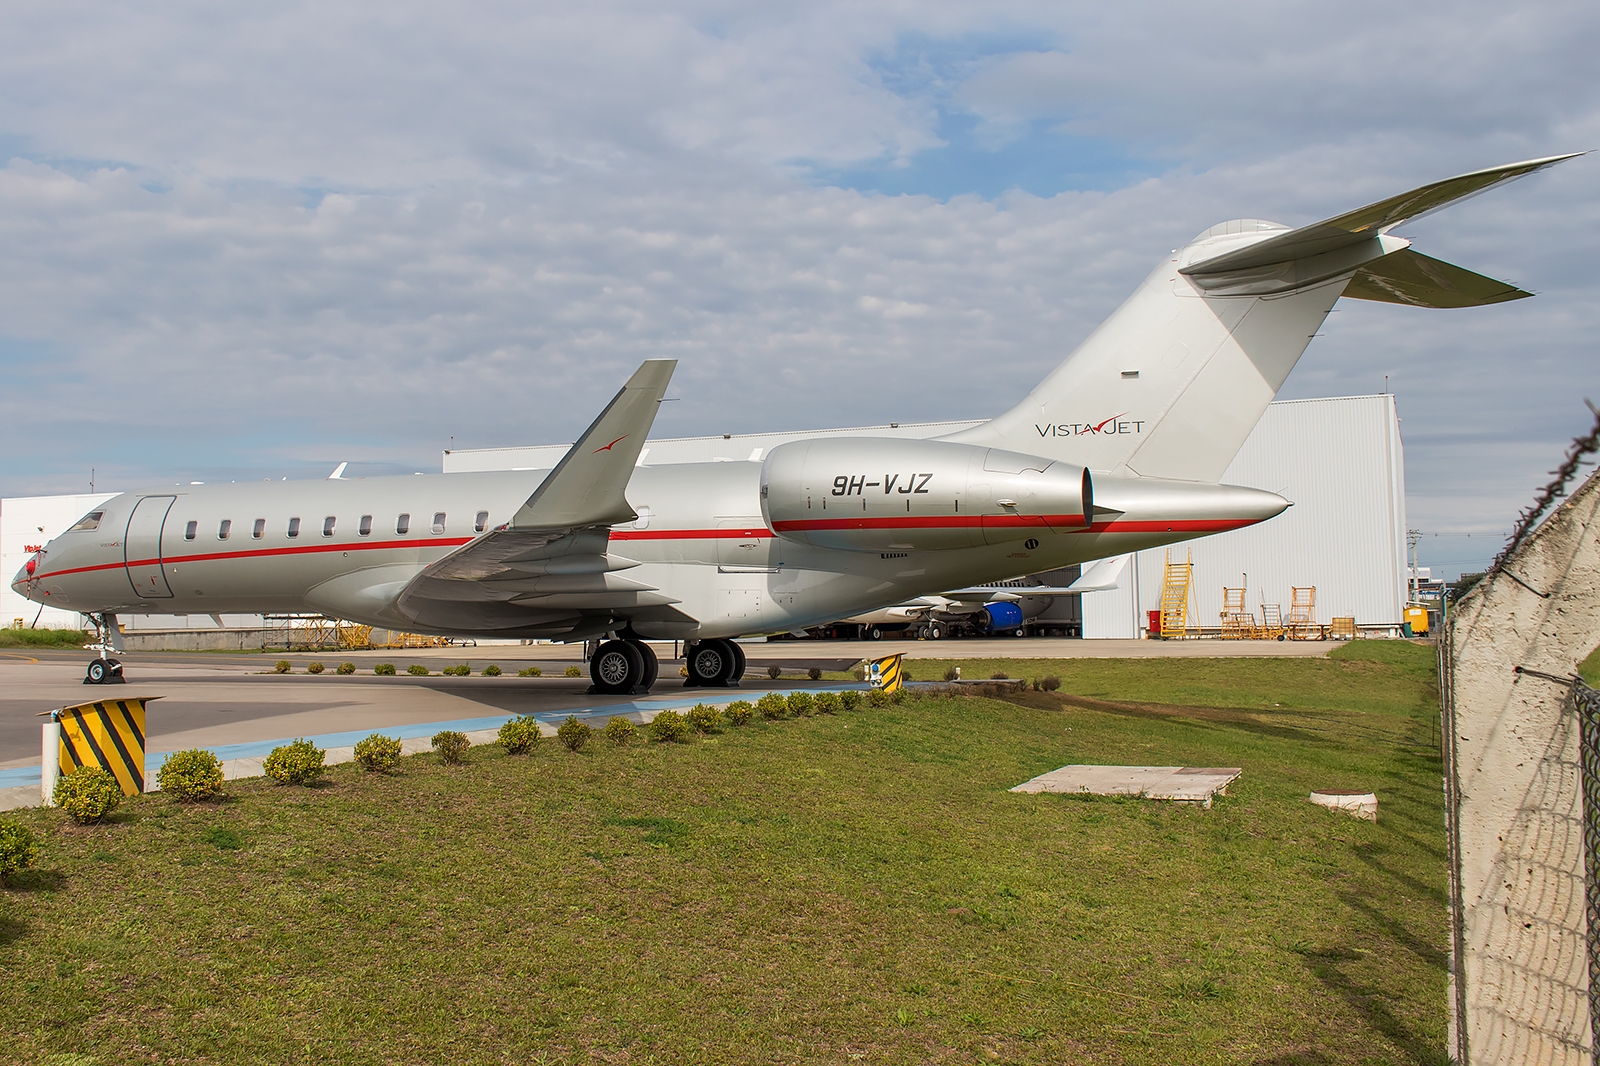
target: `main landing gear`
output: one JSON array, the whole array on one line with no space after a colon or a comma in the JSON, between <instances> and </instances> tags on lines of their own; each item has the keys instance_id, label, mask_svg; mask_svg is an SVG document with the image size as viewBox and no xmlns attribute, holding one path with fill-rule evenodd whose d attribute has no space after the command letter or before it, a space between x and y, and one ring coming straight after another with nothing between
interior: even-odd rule
<instances>
[{"instance_id":1,"label":"main landing gear","mask_svg":"<svg viewBox=\"0 0 1600 1066\"><path fill-rule=\"evenodd\" d=\"M746 663L744 652L736 642L719 638L698 641L690 644L686 650L688 676L684 687L726 687L739 681L744 674Z\"/></svg>"},{"instance_id":2,"label":"main landing gear","mask_svg":"<svg viewBox=\"0 0 1600 1066\"><path fill-rule=\"evenodd\" d=\"M601 643L590 659L591 694L622 695L645 695L656 681L659 667L656 655L648 645L641 641L625 639L613 639Z\"/></svg>"}]
</instances>

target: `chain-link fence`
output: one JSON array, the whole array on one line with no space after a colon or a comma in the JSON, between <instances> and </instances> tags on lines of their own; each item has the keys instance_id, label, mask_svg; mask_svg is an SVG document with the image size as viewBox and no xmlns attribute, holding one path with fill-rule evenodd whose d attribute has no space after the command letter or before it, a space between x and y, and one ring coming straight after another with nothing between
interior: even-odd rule
<instances>
[{"instance_id":1,"label":"chain-link fence","mask_svg":"<svg viewBox=\"0 0 1600 1066\"><path fill-rule=\"evenodd\" d=\"M1580 723L1580 753L1584 816L1585 888L1590 1017L1592 1046L1600 1049L1600 692L1581 681L1573 680L1572 693Z\"/></svg>"}]
</instances>

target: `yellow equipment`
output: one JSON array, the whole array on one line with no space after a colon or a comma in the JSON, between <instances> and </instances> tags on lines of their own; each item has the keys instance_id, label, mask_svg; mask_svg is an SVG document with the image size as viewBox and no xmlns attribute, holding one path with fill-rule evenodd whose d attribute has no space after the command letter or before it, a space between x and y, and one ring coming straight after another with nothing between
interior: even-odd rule
<instances>
[{"instance_id":1,"label":"yellow equipment","mask_svg":"<svg viewBox=\"0 0 1600 1066\"><path fill-rule=\"evenodd\" d=\"M1262 623L1256 633L1257 639L1283 640L1287 632L1282 619L1281 604L1274 604L1261 603Z\"/></svg>"},{"instance_id":2,"label":"yellow equipment","mask_svg":"<svg viewBox=\"0 0 1600 1066\"><path fill-rule=\"evenodd\" d=\"M1321 639L1322 635L1320 627L1316 620L1315 596L1317 588L1313 587L1292 587L1292 596L1287 628L1287 634L1290 639L1306 640Z\"/></svg>"},{"instance_id":3,"label":"yellow equipment","mask_svg":"<svg viewBox=\"0 0 1600 1066\"><path fill-rule=\"evenodd\" d=\"M1238 588L1223 587L1223 609L1221 613L1221 630L1220 635L1222 639L1248 639L1255 636L1256 630L1255 615L1245 609L1245 601L1247 582L1247 575L1241 575L1244 583Z\"/></svg>"},{"instance_id":4,"label":"yellow equipment","mask_svg":"<svg viewBox=\"0 0 1600 1066\"><path fill-rule=\"evenodd\" d=\"M1337 640L1353 640L1358 636L1355 617L1334 617L1331 621L1329 629L1329 638Z\"/></svg>"},{"instance_id":5,"label":"yellow equipment","mask_svg":"<svg viewBox=\"0 0 1600 1066\"><path fill-rule=\"evenodd\" d=\"M1160 607L1160 635L1162 639L1188 639L1187 619L1191 601L1198 615L1197 595L1193 586L1193 573L1192 550L1183 563L1173 563L1171 548L1167 548Z\"/></svg>"},{"instance_id":6,"label":"yellow equipment","mask_svg":"<svg viewBox=\"0 0 1600 1066\"><path fill-rule=\"evenodd\" d=\"M1429 631L1429 621L1427 608L1419 606L1407 606L1404 612L1404 623L1410 627L1413 636L1426 636Z\"/></svg>"}]
</instances>

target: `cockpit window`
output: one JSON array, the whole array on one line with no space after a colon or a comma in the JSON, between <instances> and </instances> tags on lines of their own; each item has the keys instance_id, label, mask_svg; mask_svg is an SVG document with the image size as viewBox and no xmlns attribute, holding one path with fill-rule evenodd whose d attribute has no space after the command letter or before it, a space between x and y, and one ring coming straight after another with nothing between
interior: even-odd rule
<instances>
[{"instance_id":1,"label":"cockpit window","mask_svg":"<svg viewBox=\"0 0 1600 1066\"><path fill-rule=\"evenodd\" d=\"M93 511L81 519L68 530L69 532L80 531L95 531L104 515L104 511Z\"/></svg>"}]
</instances>

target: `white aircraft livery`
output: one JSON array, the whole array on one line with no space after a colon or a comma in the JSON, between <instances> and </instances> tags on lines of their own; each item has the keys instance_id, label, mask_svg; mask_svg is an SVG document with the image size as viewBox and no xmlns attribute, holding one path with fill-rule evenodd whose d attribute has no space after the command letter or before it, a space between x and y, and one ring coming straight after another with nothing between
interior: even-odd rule
<instances>
[{"instance_id":1,"label":"white aircraft livery","mask_svg":"<svg viewBox=\"0 0 1600 1066\"><path fill-rule=\"evenodd\" d=\"M1159 264L1131 297L1018 405L990 421L932 440L817 435L774 447L763 461L640 466L638 460L676 362L647 360L552 470L168 487L122 494L101 505L30 558L12 586L33 601L87 614L101 635L87 681L121 681L119 613L319 613L396 630L453 636L599 640L589 664L596 691L647 692L658 673L647 639L686 640L689 685L726 685L739 679L745 662L734 637L794 630L948 590L1062 567L1262 522L1290 505L1280 495L1217 482L1340 296L1433 308L1478 307L1531 294L1420 254L1390 232L1407 220L1572 157L1564 154L1453 177L1300 229L1248 218L1213 226Z\"/></svg>"}]
</instances>

